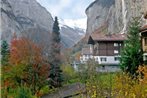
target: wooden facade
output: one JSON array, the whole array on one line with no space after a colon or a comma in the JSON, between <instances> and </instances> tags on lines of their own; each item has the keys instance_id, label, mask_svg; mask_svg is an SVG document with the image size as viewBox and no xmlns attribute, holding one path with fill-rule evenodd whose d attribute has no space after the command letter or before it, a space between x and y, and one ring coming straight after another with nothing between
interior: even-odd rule
<instances>
[{"instance_id":1,"label":"wooden facade","mask_svg":"<svg viewBox=\"0 0 147 98\"><path fill-rule=\"evenodd\" d=\"M84 62L82 61L87 62L84 60L93 59L91 58L96 59L94 60L100 64L109 65L117 65L119 64L119 60L121 49L123 48L124 44L124 40L126 40L126 34L111 34L97 33L93 33L95 34L91 34L91 37L90 35L88 40L89 48L90 49L86 49L90 51L88 52L91 53L91 54L88 59L88 55L87 56L85 55L84 54L88 54L86 53L83 53L82 57L81 55L81 61ZM92 49L92 53L91 51ZM87 59L84 59L85 58Z\"/></svg>"},{"instance_id":2,"label":"wooden facade","mask_svg":"<svg viewBox=\"0 0 147 98\"><path fill-rule=\"evenodd\" d=\"M94 42L96 43L94 47L95 47L94 50L94 55L103 56L111 56L120 55L120 52L123 46L123 41L98 41Z\"/></svg>"}]
</instances>

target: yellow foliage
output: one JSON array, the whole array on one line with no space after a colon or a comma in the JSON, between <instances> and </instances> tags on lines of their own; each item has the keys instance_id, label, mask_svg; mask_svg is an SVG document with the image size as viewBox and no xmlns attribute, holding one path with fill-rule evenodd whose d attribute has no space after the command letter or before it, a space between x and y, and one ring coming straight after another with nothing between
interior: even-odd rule
<instances>
[{"instance_id":1,"label":"yellow foliage","mask_svg":"<svg viewBox=\"0 0 147 98\"><path fill-rule=\"evenodd\" d=\"M137 73L138 71L139 75L137 78L138 79L132 79L128 74L124 73L118 75L115 79L115 85L113 89L113 93L115 94L113 94L115 98L147 98L147 91L146 93L147 87L147 66L139 66Z\"/></svg>"},{"instance_id":2,"label":"yellow foliage","mask_svg":"<svg viewBox=\"0 0 147 98\"><path fill-rule=\"evenodd\" d=\"M139 75L137 75L139 76L135 79L131 77L127 74L125 73L121 73L117 74L114 78L111 79L113 80L108 80L107 83L111 83L111 85L106 85L109 87L104 86L107 84L104 84L105 81L101 81L99 77L102 77L100 76L97 77L93 76L95 77L90 77L90 80L89 78L86 84L86 88L88 96L90 96L90 98L104 98L108 97L113 98L147 98L147 66L145 65L143 66L139 66L138 71L137 71Z\"/></svg>"}]
</instances>

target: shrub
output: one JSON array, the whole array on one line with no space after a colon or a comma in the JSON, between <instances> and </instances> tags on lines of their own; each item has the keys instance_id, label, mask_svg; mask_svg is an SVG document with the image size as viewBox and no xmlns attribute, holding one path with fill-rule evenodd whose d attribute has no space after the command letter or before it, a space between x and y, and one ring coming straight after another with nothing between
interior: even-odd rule
<instances>
[{"instance_id":1,"label":"shrub","mask_svg":"<svg viewBox=\"0 0 147 98\"><path fill-rule=\"evenodd\" d=\"M14 98L33 98L33 96L30 89L26 87L20 86L22 87L18 87L15 94L17 96Z\"/></svg>"},{"instance_id":2,"label":"shrub","mask_svg":"<svg viewBox=\"0 0 147 98\"><path fill-rule=\"evenodd\" d=\"M91 98L107 98L105 97L112 98L146 98L147 94L147 66L139 66L139 67L136 73L140 74L137 76L139 77L133 78L130 76L131 75L124 72L122 72L115 74L106 73L106 74L99 73L90 77L87 81L86 83L86 87L87 95Z\"/></svg>"},{"instance_id":3,"label":"shrub","mask_svg":"<svg viewBox=\"0 0 147 98\"><path fill-rule=\"evenodd\" d=\"M62 65L61 70L62 68L64 78L64 82L67 83L71 83L72 81L72 84L75 79L76 77L77 79L77 74L72 66L67 64L68 65Z\"/></svg>"}]
</instances>

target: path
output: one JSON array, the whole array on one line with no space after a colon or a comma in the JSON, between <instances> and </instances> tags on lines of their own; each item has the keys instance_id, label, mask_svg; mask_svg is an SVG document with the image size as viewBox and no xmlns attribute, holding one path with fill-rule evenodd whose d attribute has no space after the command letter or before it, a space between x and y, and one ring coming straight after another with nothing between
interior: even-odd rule
<instances>
[{"instance_id":1,"label":"path","mask_svg":"<svg viewBox=\"0 0 147 98\"><path fill-rule=\"evenodd\" d=\"M42 96L41 98L76 98L76 95L77 97L80 93L84 92L85 88L85 86L83 84L79 83L75 83L67 86L65 86L61 88L57 91L55 93ZM74 97L71 97L72 96Z\"/></svg>"}]
</instances>

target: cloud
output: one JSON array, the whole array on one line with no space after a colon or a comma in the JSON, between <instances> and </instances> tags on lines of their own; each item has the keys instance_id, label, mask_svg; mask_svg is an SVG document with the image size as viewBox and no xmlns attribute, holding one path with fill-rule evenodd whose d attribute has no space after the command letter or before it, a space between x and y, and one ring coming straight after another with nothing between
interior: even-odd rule
<instances>
[{"instance_id":1,"label":"cloud","mask_svg":"<svg viewBox=\"0 0 147 98\"><path fill-rule=\"evenodd\" d=\"M63 18L70 19L76 19L86 17L85 12L86 7L94 0L36 0L41 4L54 16L59 16L57 17L62 18L65 19Z\"/></svg>"},{"instance_id":2,"label":"cloud","mask_svg":"<svg viewBox=\"0 0 147 98\"><path fill-rule=\"evenodd\" d=\"M58 17L60 20L61 25L67 25L71 27L78 27L83 29L86 30L86 23L87 25L85 10L91 2L95 1L93 0L37 0L40 4L46 8L52 15L54 18L54 16L58 16Z\"/></svg>"},{"instance_id":3,"label":"cloud","mask_svg":"<svg viewBox=\"0 0 147 98\"><path fill-rule=\"evenodd\" d=\"M86 21L86 18L82 18L78 19L68 19L60 20L59 22L63 25L67 25L74 28L75 27L76 27L86 30L86 25L87 27L86 23L87 25Z\"/></svg>"},{"instance_id":4,"label":"cloud","mask_svg":"<svg viewBox=\"0 0 147 98\"><path fill-rule=\"evenodd\" d=\"M71 5L72 0L37 0L40 4L44 6L53 16L61 16L61 15L64 10L65 9L70 5ZM63 12L63 14L64 14L64 13Z\"/></svg>"}]
</instances>

